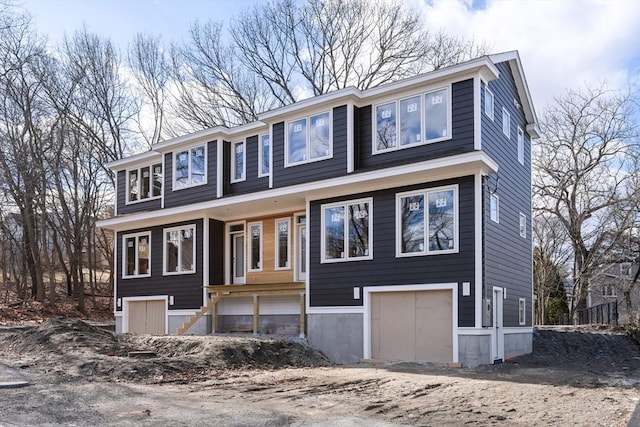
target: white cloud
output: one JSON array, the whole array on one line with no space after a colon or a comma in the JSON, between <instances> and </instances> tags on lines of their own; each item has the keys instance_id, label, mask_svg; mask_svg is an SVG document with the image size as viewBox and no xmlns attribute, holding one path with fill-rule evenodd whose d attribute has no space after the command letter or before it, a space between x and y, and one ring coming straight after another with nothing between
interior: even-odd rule
<instances>
[{"instance_id":1,"label":"white cloud","mask_svg":"<svg viewBox=\"0 0 640 427\"><path fill-rule=\"evenodd\" d=\"M445 30L450 33L488 42L496 52L518 49L539 115L545 107L569 88L580 88L586 84L598 85L605 80L612 88L625 88L632 83L640 82L640 46L638 32L640 25L640 2L634 1L487 1L481 10L473 10L470 1L458 2L443 0L424 1L415 0L424 13L428 28Z\"/></svg>"}]
</instances>

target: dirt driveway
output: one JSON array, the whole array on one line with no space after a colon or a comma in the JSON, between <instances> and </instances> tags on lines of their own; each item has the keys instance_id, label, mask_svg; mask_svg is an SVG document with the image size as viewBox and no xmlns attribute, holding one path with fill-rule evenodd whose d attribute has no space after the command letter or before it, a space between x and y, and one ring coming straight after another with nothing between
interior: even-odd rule
<instances>
[{"instance_id":1,"label":"dirt driveway","mask_svg":"<svg viewBox=\"0 0 640 427\"><path fill-rule=\"evenodd\" d=\"M116 336L109 332L77 321L54 321L32 328L6 328L0 331L0 360L19 368L31 379L31 386L0 390L0 426L54 425L271 426L482 425L527 426L569 425L590 426L626 426L640 398L640 353L636 344L620 332L603 329L544 329L536 332L536 352L498 366L450 369L432 365L407 363L382 365L330 366L323 356L297 341L227 337L152 337Z\"/></svg>"}]
</instances>

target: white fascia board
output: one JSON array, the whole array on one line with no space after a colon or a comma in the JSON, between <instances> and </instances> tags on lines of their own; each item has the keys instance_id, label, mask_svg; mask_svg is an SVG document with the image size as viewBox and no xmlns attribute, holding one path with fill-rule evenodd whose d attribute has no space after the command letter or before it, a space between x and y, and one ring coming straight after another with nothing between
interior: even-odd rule
<instances>
[{"instance_id":1,"label":"white fascia board","mask_svg":"<svg viewBox=\"0 0 640 427\"><path fill-rule=\"evenodd\" d=\"M298 116L304 116L307 111L321 109L324 105L336 106L336 101L341 101L348 102L349 100L354 101L361 97L361 91L353 87L349 87L310 98L287 105L273 110L267 111L258 115L258 119L263 122L270 121L275 121L284 117L293 115Z\"/></svg>"},{"instance_id":2,"label":"white fascia board","mask_svg":"<svg viewBox=\"0 0 640 427\"><path fill-rule=\"evenodd\" d=\"M483 151L473 151L464 154L360 173L286 187L195 203L183 206L125 215L96 222L97 226L118 231L202 218L204 216L226 221L245 217L254 210L264 215L303 209L307 200L335 197L380 189L396 187L470 175L477 173L487 174L497 172L498 164Z\"/></svg>"},{"instance_id":3,"label":"white fascia board","mask_svg":"<svg viewBox=\"0 0 640 427\"><path fill-rule=\"evenodd\" d=\"M156 161L161 161L162 157L162 154L156 151L149 151L127 157L110 162L104 165L105 167L113 171L117 171L129 168L140 165L147 165Z\"/></svg>"},{"instance_id":4,"label":"white fascia board","mask_svg":"<svg viewBox=\"0 0 640 427\"><path fill-rule=\"evenodd\" d=\"M259 133L268 132L267 125L260 121L255 121L250 123L231 128L220 126L213 128L207 129L197 132L161 142L153 146L154 150L162 152L172 151L179 148L205 142L209 142L218 139L223 139L228 140L235 139L239 139Z\"/></svg>"}]
</instances>

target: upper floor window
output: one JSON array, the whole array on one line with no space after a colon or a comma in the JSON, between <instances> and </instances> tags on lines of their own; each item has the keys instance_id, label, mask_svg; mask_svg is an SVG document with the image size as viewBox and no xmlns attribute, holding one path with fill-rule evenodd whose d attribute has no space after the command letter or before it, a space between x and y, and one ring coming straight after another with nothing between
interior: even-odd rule
<instances>
[{"instance_id":1,"label":"upper floor window","mask_svg":"<svg viewBox=\"0 0 640 427\"><path fill-rule=\"evenodd\" d=\"M492 120L494 119L494 97L493 93L489 90L488 85L484 85L485 91L484 96L485 94L484 103L484 111L487 116Z\"/></svg>"},{"instance_id":2,"label":"upper floor window","mask_svg":"<svg viewBox=\"0 0 640 427\"><path fill-rule=\"evenodd\" d=\"M517 153L518 161L522 164L524 165L524 134L523 130L519 127L518 126L517 133Z\"/></svg>"},{"instance_id":3,"label":"upper floor window","mask_svg":"<svg viewBox=\"0 0 640 427\"><path fill-rule=\"evenodd\" d=\"M375 106L374 141L373 154L407 147L412 145L439 141L450 137L450 111L449 88L443 88L421 95L417 95L407 98L382 104Z\"/></svg>"},{"instance_id":4,"label":"upper floor window","mask_svg":"<svg viewBox=\"0 0 640 427\"><path fill-rule=\"evenodd\" d=\"M206 145L200 145L174 153L174 172L173 189L179 189L197 185L205 184L207 179L206 170Z\"/></svg>"},{"instance_id":5,"label":"upper floor window","mask_svg":"<svg viewBox=\"0 0 640 427\"><path fill-rule=\"evenodd\" d=\"M270 134L259 135L259 150L258 152L259 156L258 177L267 176L270 174L271 161L270 156L271 158L270 141Z\"/></svg>"},{"instance_id":6,"label":"upper floor window","mask_svg":"<svg viewBox=\"0 0 640 427\"><path fill-rule=\"evenodd\" d=\"M490 216L491 220L497 223L499 222L499 197L495 194L491 194L490 197Z\"/></svg>"},{"instance_id":7,"label":"upper floor window","mask_svg":"<svg viewBox=\"0 0 640 427\"><path fill-rule=\"evenodd\" d=\"M245 165L246 161L245 146L245 142L245 141L232 143L231 160L231 182L245 181Z\"/></svg>"},{"instance_id":8,"label":"upper floor window","mask_svg":"<svg viewBox=\"0 0 640 427\"><path fill-rule=\"evenodd\" d=\"M290 269L290 221L288 217L283 219L279 219L275 221L276 232L275 247L276 262L275 267L276 270L285 269Z\"/></svg>"},{"instance_id":9,"label":"upper floor window","mask_svg":"<svg viewBox=\"0 0 640 427\"><path fill-rule=\"evenodd\" d=\"M160 163L135 169L127 170L127 181L128 185L126 202L129 203L151 199L161 196L163 179L162 168L162 164Z\"/></svg>"},{"instance_id":10,"label":"upper floor window","mask_svg":"<svg viewBox=\"0 0 640 427\"><path fill-rule=\"evenodd\" d=\"M398 194L396 198L397 206L397 256L426 255L444 253L453 253L458 251L458 205L457 186L451 186Z\"/></svg>"},{"instance_id":11,"label":"upper floor window","mask_svg":"<svg viewBox=\"0 0 640 427\"><path fill-rule=\"evenodd\" d=\"M289 122L287 127L286 156L286 165L288 166L330 158L332 154L331 112L325 112L315 115L299 119Z\"/></svg>"},{"instance_id":12,"label":"upper floor window","mask_svg":"<svg viewBox=\"0 0 640 427\"><path fill-rule=\"evenodd\" d=\"M616 297L617 296L617 292L616 288L612 285L603 285L602 288L602 296Z\"/></svg>"},{"instance_id":13,"label":"upper floor window","mask_svg":"<svg viewBox=\"0 0 640 427\"><path fill-rule=\"evenodd\" d=\"M323 205L321 209L322 213L321 226L322 231L321 244L322 262L327 262L372 259L371 243L373 222L371 218L372 214L372 199L366 199Z\"/></svg>"},{"instance_id":14,"label":"upper floor window","mask_svg":"<svg viewBox=\"0 0 640 427\"><path fill-rule=\"evenodd\" d=\"M510 114L503 107L502 114L502 129L503 133L508 137L506 138L510 138Z\"/></svg>"},{"instance_id":15,"label":"upper floor window","mask_svg":"<svg viewBox=\"0 0 640 427\"><path fill-rule=\"evenodd\" d=\"M519 215L519 233L521 237L526 238L527 236L527 229L526 231L527 225L527 217L525 214L521 213Z\"/></svg>"},{"instance_id":16,"label":"upper floor window","mask_svg":"<svg viewBox=\"0 0 640 427\"><path fill-rule=\"evenodd\" d=\"M150 246L151 232L144 232L142 233L123 235L123 278L142 277L148 277L151 275L150 260Z\"/></svg>"},{"instance_id":17,"label":"upper floor window","mask_svg":"<svg viewBox=\"0 0 640 427\"><path fill-rule=\"evenodd\" d=\"M195 243L196 233L196 228L194 224L185 226L170 228L164 230L164 246L165 250L164 259L164 275L177 274L194 273L196 270L195 259L196 261L196 247Z\"/></svg>"},{"instance_id":18,"label":"upper floor window","mask_svg":"<svg viewBox=\"0 0 640 427\"><path fill-rule=\"evenodd\" d=\"M258 271L262 271L262 264L261 260L262 248L262 222L257 222L248 224L249 234L249 266L248 270L253 272Z\"/></svg>"}]
</instances>

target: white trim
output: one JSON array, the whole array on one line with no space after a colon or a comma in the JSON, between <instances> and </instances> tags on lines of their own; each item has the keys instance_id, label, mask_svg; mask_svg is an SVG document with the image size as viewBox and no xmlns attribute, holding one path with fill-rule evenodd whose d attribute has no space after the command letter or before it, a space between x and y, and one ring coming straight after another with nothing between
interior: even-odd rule
<instances>
[{"instance_id":1,"label":"white trim","mask_svg":"<svg viewBox=\"0 0 640 427\"><path fill-rule=\"evenodd\" d=\"M122 297L122 332L125 333L129 332L129 302L136 301L152 301L161 300L165 302L165 329L164 333L168 335L168 295L153 295L149 296Z\"/></svg>"},{"instance_id":2,"label":"white trim","mask_svg":"<svg viewBox=\"0 0 640 427\"><path fill-rule=\"evenodd\" d=\"M245 274L243 277L243 283L238 283L231 280L234 275L233 266L234 268L233 256L231 252L232 245L236 244L232 242L232 239L235 234L243 234L246 241L246 223L245 219L240 221L227 222L225 225L225 250L224 248L225 256L225 264L224 268L225 274L225 284L244 284L246 281L246 243L244 246L245 256L244 254L245 262ZM235 225L242 225L243 227L242 231L231 231L231 227Z\"/></svg>"},{"instance_id":3,"label":"white trim","mask_svg":"<svg viewBox=\"0 0 640 427\"><path fill-rule=\"evenodd\" d=\"M458 335L461 336L488 336L488 337L492 336L492 332L490 328L485 328L465 327L459 327L458 330Z\"/></svg>"},{"instance_id":4,"label":"white trim","mask_svg":"<svg viewBox=\"0 0 640 427\"><path fill-rule=\"evenodd\" d=\"M482 125L481 98L482 86L485 85L479 76L475 76L474 79L474 150L481 150L482 146Z\"/></svg>"},{"instance_id":5,"label":"white trim","mask_svg":"<svg viewBox=\"0 0 640 427\"><path fill-rule=\"evenodd\" d=\"M185 225L163 228L163 276L168 276L192 274L197 272L197 228L196 224L189 224ZM182 239L178 248L178 258L176 261L179 271L167 271L167 233L175 231L179 232L187 229L192 229L192 239L193 243L192 252L193 252L192 257L193 264L191 270L181 270L182 266ZM178 233L179 237L182 234Z\"/></svg>"},{"instance_id":6,"label":"white trim","mask_svg":"<svg viewBox=\"0 0 640 427\"><path fill-rule=\"evenodd\" d=\"M497 194L493 193L489 193L489 216L492 221L496 223L499 223L499 209L500 205L499 201L499 197ZM495 211L496 214L494 219L493 215L493 208L492 203L494 199L495 201L496 206Z\"/></svg>"},{"instance_id":7,"label":"white trim","mask_svg":"<svg viewBox=\"0 0 640 427\"><path fill-rule=\"evenodd\" d=\"M433 256L446 254L459 253L459 184L428 188L398 193L396 193L395 202L396 242L396 258L423 256ZM445 250L433 251L429 250L429 195L433 193L441 192L454 191L453 201L454 229L454 248ZM424 212L423 217L424 225L423 232L424 230L423 250L419 252L401 253L401 238L402 234L401 213L401 207L400 200L405 197L417 195L422 195L424 202L423 206Z\"/></svg>"},{"instance_id":8,"label":"white trim","mask_svg":"<svg viewBox=\"0 0 640 427\"><path fill-rule=\"evenodd\" d=\"M347 134L346 149L347 147L346 156L347 164L346 166L347 174L353 173L355 169L355 164L354 153L355 149L354 144L354 131L348 131ZM353 103L349 102L346 106L347 110L347 123L346 125L348 130L354 130L354 107Z\"/></svg>"},{"instance_id":9,"label":"white trim","mask_svg":"<svg viewBox=\"0 0 640 427\"><path fill-rule=\"evenodd\" d=\"M105 167L114 171L118 171L122 170L126 168L134 168L136 164L144 164L155 161L153 159L160 157L165 157L160 153L154 150L150 150L145 152L133 155L107 163L106 162Z\"/></svg>"},{"instance_id":10,"label":"white trim","mask_svg":"<svg viewBox=\"0 0 640 427\"><path fill-rule=\"evenodd\" d=\"M363 356L366 360L371 358L371 294L378 292L430 291L431 290L452 290L452 345L453 349L452 360L455 364L459 361L458 346L458 283L442 283L440 284L393 285L383 286L367 286L363 287L363 306L364 310L363 327Z\"/></svg>"},{"instance_id":11,"label":"white trim","mask_svg":"<svg viewBox=\"0 0 640 427\"><path fill-rule=\"evenodd\" d=\"M333 111L329 109L290 120L285 122L284 147L284 167L286 168L306 164L333 158ZM328 115L327 124L329 135L329 142L328 153L324 156L312 158L312 145L311 136L312 118L323 115ZM289 127L292 122L302 121L303 119L305 122L305 156L303 160L294 162L290 162L289 157Z\"/></svg>"},{"instance_id":12,"label":"white trim","mask_svg":"<svg viewBox=\"0 0 640 427\"><path fill-rule=\"evenodd\" d=\"M506 335L520 334L527 333L533 333L533 327L503 327L503 333Z\"/></svg>"},{"instance_id":13,"label":"white trim","mask_svg":"<svg viewBox=\"0 0 640 427\"><path fill-rule=\"evenodd\" d=\"M172 191L176 191L199 186L206 185L208 181L208 144L206 143L185 147L177 151L172 151ZM192 150L201 147L204 149L204 163L203 165L204 171L203 182L193 183L192 158ZM176 159L177 153L188 152L188 179L189 183L176 187L176 181L177 177L176 168Z\"/></svg>"},{"instance_id":14,"label":"white trim","mask_svg":"<svg viewBox=\"0 0 640 427\"><path fill-rule=\"evenodd\" d=\"M484 210L483 199L484 191L482 174L476 173L474 176L474 241L475 247L474 254L475 276L474 274L475 288L475 327L478 328L482 327L483 301L484 297L482 292L483 288L483 226Z\"/></svg>"},{"instance_id":15,"label":"white trim","mask_svg":"<svg viewBox=\"0 0 640 427\"><path fill-rule=\"evenodd\" d=\"M246 171L247 167L246 162L246 147L247 149L246 139L241 141L236 141L231 143L230 158L231 168L230 183L242 182L246 180ZM236 175L237 172L236 167L236 162L237 158L236 147L238 145L242 145L242 172L238 178Z\"/></svg>"},{"instance_id":16,"label":"white trim","mask_svg":"<svg viewBox=\"0 0 640 427\"><path fill-rule=\"evenodd\" d=\"M247 223L247 231L246 238L248 242L247 255L248 255L247 262L247 272L259 272L263 271L263 236L263 221L255 221ZM252 226L257 226L259 229L259 240L258 244L259 248L259 265L257 269L252 269L253 259L252 260L253 245Z\"/></svg>"},{"instance_id":17,"label":"white trim","mask_svg":"<svg viewBox=\"0 0 640 427\"><path fill-rule=\"evenodd\" d=\"M293 258L294 276L294 281L298 282L307 281L309 264L308 263L308 235L309 237L308 223L309 219L304 212L298 212L293 215L293 249L294 254ZM299 239L299 228L304 226L306 230L305 249L305 263L307 270L305 273L305 277L302 281L300 278L300 272L299 268L301 263L299 255L300 254ZM298 220L301 216L305 218L305 223L299 223Z\"/></svg>"},{"instance_id":18,"label":"white trim","mask_svg":"<svg viewBox=\"0 0 640 427\"><path fill-rule=\"evenodd\" d=\"M504 288L495 286L492 287L492 322L491 359L492 363L499 359L504 360L504 313ZM501 316L498 316L496 307L499 303L501 308L500 312Z\"/></svg>"},{"instance_id":19,"label":"white trim","mask_svg":"<svg viewBox=\"0 0 640 427\"><path fill-rule=\"evenodd\" d=\"M116 171L111 173L115 175L114 184L114 189L115 193L114 202L114 216L118 217L118 208L119 202L118 193L119 195L118 175L120 171ZM125 176L124 174L125 187L126 189L126 168L124 171ZM125 204L126 202L126 193L125 195ZM163 188L164 186L164 181L163 183Z\"/></svg>"},{"instance_id":20,"label":"white trim","mask_svg":"<svg viewBox=\"0 0 640 427\"><path fill-rule=\"evenodd\" d=\"M121 258L122 266L122 279L127 279L146 278L151 277L151 230L126 234L122 234L122 249L121 253L122 259ZM143 236L148 237L148 273L144 274L140 274L136 273L131 275L125 275L127 268L127 254L126 239L135 238L134 246L135 250L135 271L139 271L139 238Z\"/></svg>"},{"instance_id":21,"label":"white trim","mask_svg":"<svg viewBox=\"0 0 640 427\"><path fill-rule=\"evenodd\" d=\"M494 121L495 111L495 97L493 93L489 88L487 83L484 84L485 94L485 101L482 108L483 108L485 115L491 119L491 121ZM490 113L487 111L486 106L487 98L487 94L489 94L492 100Z\"/></svg>"},{"instance_id":22,"label":"white trim","mask_svg":"<svg viewBox=\"0 0 640 427\"><path fill-rule=\"evenodd\" d=\"M307 295L307 302L306 313L309 314L364 314L364 307L360 306L341 307L339 306L317 307L310 307L308 301L308 292Z\"/></svg>"},{"instance_id":23,"label":"white trim","mask_svg":"<svg viewBox=\"0 0 640 427\"><path fill-rule=\"evenodd\" d=\"M506 139L510 139L511 122L510 118L510 114L506 109L504 106L502 109L502 133L508 138ZM505 132L505 123L507 127L507 132Z\"/></svg>"},{"instance_id":24,"label":"white trim","mask_svg":"<svg viewBox=\"0 0 640 427\"><path fill-rule=\"evenodd\" d=\"M220 138L216 140L216 194L217 198L223 197L224 187L224 146L224 141Z\"/></svg>"},{"instance_id":25,"label":"white trim","mask_svg":"<svg viewBox=\"0 0 640 427\"><path fill-rule=\"evenodd\" d=\"M209 220L206 216L202 218L203 224L203 236L202 240L203 250L202 260L203 280L203 302L202 306L206 304L208 296L205 286L209 285L209 251L210 247L209 234Z\"/></svg>"},{"instance_id":26,"label":"white trim","mask_svg":"<svg viewBox=\"0 0 640 427\"><path fill-rule=\"evenodd\" d=\"M274 220L274 246L275 244L274 253L274 270L290 270L292 266L291 253L291 220L290 216L285 218L278 218ZM286 222L287 224L287 259L286 266L282 267L278 265L279 263L280 252L279 245L279 223Z\"/></svg>"},{"instance_id":27,"label":"white trim","mask_svg":"<svg viewBox=\"0 0 640 427\"><path fill-rule=\"evenodd\" d=\"M113 272L112 276L114 281L113 292L113 303L114 313L121 311L123 309L122 307L118 308L117 304L118 296L118 273L119 275L118 266L118 262L117 250L118 242L117 233L114 233L114 237L112 241L113 249ZM121 256L125 256L122 253Z\"/></svg>"},{"instance_id":28,"label":"white trim","mask_svg":"<svg viewBox=\"0 0 640 427\"><path fill-rule=\"evenodd\" d=\"M265 133L258 135L258 178L267 177L271 176L272 167L273 163L271 153L271 145L272 145L270 133ZM264 143L263 138L266 137L268 144L269 167L267 173L264 173L262 168L264 159L263 150Z\"/></svg>"},{"instance_id":29,"label":"white trim","mask_svg":"<svg viewBox=\"0 0 640 427\"><path fill-rule=\"evenodd\" d=\"M527 239L527 215L521 212L519 214L519 233L520 237ZM523 233L524 230L524 235Z\"/></svg>"},{"instance_id":30,"label":"white trim","mask_svg":"<svg viewBox=\"0 0 640 427\"><path fill-rule=\"evenodd\" d=\"M326 263L347 262L354 261L369 260L373 259L373 197L345 200L321 205L320 209L321 215L321 227L320 234L321 252L320 263ZM369 205L368 218L368 252L366 256L352 257L349 256L349 229L348 206L353 205L360 204L365 203ZM340 207L344 208L343 242L343 256L340 258L326 259L325 210L325 209Z\"/></svg>"},{"instance_id":31,"label":"white trim","mask_svg":"<svg viewBox=\"0 0 640 427\"><path fill-rule=\"evenodd\" d=\"M270 145L269 149L270 163L269 185L269 189L273 189L274 171L274 163L275 165L273 153L274 140L273 135L272 128L273 127L269 126L269 137Z\"/></svg>"},{"instance_id":32,"label":"white trim","mask_svg":"<svg viewBox=\"0 0 640 427\"><path fill-rule=\"evenodd\" d=\"M524 149L525 141L524 132L520 126L518 126L517 129L517 156L518 160L521 165L524 165L525 158L524 153Z\"/></svg>"}]
</instances>

